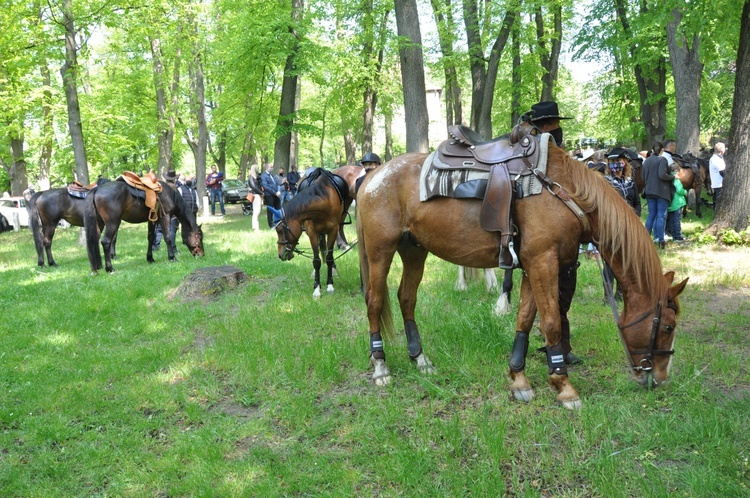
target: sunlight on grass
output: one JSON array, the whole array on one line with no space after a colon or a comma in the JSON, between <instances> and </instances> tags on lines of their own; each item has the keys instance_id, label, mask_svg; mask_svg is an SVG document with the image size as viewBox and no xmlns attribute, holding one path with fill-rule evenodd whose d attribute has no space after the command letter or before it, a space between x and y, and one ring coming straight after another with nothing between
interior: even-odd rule
<instances>
[{"instance_id":1,"label":"sunlight on grass","mask_svg":"<svg viewBox=\"0 0 750 498\"><path fill-rule=\"evenodd\" d=\"M50 344L59 346L60 345L66 345L75 341L69 334L63 333L56 333L46 336L45 341Z\"/></svg>"}]
</instances>

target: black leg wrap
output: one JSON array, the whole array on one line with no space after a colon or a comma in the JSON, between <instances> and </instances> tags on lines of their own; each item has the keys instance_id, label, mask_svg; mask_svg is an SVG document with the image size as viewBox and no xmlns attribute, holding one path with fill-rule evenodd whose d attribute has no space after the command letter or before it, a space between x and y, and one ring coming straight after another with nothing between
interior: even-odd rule
<instances>
[{"instance_id":1,"label":"black leg wrap","mask_svg":"<svg viewBox=\"0 0 750 498\"><path fill-rule=\"evenodd\" d=\"M514 372L520 372L524 370L525 366L525 359L527 354L529 343L529 336L527 332L517 331L516 334L509 364L510 370Z\"/></svg>"},{"instance_id":2,"label":"black leg wrap","mask_svg":"<svg viewBox=\"0 0 750 498\"><path fill-rule=\"evenodd\" d=\"M380 333L381 332L378 331L370 333L370 337L371 357L375 359L385 359L385 355L383 345L383 341Z\"/></svg>"},{"instance_id":3,"label":"black leg wrap","mask_svg":"<svg viewBox=\"0 0 750 498\"><path fill-rule=\"evenodd\" d=\"M557 375L567 374L567 370L564 359L562 344L560 343L552 347L548 346L546 351L549 369L549 374L559 374Z\"/></svg>"},{"instance_id":4,"label":"black leg wrap","mask_svg":"<svg viewBox=\"0 0 750 498\"><path fill-rule=\"evenodd\" d=\"M405 328L405 332L407 340L407 350L410 358L415 359L422 353L422 348L420 335L415 321L411 320L407 320L404 322Z\"/></svg>"}]
</instances>

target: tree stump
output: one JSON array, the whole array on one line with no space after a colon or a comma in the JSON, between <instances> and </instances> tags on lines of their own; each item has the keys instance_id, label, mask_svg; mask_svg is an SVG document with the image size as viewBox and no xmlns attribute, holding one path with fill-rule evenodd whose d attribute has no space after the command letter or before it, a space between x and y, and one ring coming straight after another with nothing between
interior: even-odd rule
<instances>
[{"instance_id":1,"label":"tree stump","mask_svg":"<svg viewBox=\"0 0 750 498\"><path fill-rule=\"evenodd\" d=\"M186 277L174 293L172 298L178 297L184 302L195 300L203 300L205 301L217 298L220 293L236 288L247 281L247 275L244 271L236 267L228 265L223 266L199 268Z\"/></svg>"}]
</instances>

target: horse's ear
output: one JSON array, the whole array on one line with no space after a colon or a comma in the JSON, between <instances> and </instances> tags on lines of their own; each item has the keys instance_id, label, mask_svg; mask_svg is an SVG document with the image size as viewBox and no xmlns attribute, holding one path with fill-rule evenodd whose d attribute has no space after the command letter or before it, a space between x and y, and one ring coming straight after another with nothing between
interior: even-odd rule
<instances>
[{"instance_id":1,"label":"horse's ear","mask_svg":"<svg viewBox=\"0 0 750 498\"><path fill-rule=\"evenodd\" d=\"M674 271L670 271L666 273L665 272L664 277L668 284L669 285L671 286L674 280L675 273Z\"/></svg>"},{"instance_id":2,"label":"horse's ear","mask_svg":"<svg viewBox=\"0 0 750 498\"><path fill-rule=\"evenodd\" d=\"M669 296L672 300L681 294L685 289L688 282L689 278L685 278L683 281L669 288Z\"/></svg>"}]
</instances>

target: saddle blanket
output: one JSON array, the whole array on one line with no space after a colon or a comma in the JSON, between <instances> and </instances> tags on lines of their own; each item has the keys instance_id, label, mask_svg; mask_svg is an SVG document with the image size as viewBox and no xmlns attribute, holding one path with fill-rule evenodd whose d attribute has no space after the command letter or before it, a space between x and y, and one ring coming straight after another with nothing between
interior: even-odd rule
<instances>
[{"instance_id":1,"label":"saddle blanket","mask_svg":"<svg viewBox=\"0 0 750 498\"><path fill-rule=\"evenodd\" d=\"M420 176L420 201L423 202L436 197L467 198L483 199L489 177L489 172L469 169L453 170L439 169L440 161L434 151L425 160L422 166ZM544 187L535 175L524 175L516 180L523 190L524 196L540 194ZM546 174L549 134L544 132L540 137L539 161L536 169ZM456 195L457 188L460 193Z\"/></svg>"}]
</instances>

